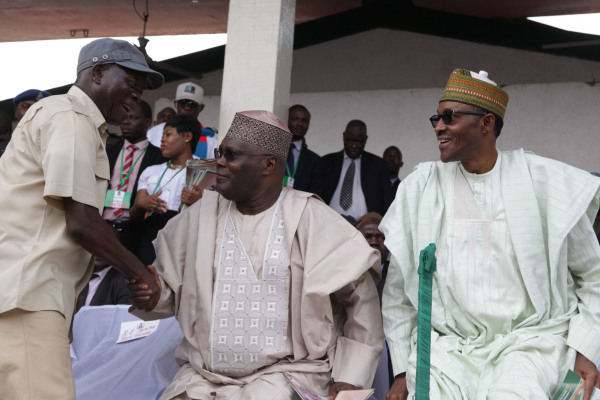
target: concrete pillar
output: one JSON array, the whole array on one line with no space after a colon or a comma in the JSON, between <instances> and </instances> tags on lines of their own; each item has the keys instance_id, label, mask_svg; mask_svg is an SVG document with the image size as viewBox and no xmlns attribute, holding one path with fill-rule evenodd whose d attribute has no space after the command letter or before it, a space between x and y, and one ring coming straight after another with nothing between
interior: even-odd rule
<instances>
[{"instance_id":1,"label":"concrete pillar","mask_svg":"<svg viewBox=\"0 0 600 400\"><path fill-rule=\"evenodd\" d=\"M219 125L219 142L223 139L232 121L234 114L239 111L263 109L271 111L287 122L287 110L289 106L295 13L295 0L230 0L227 32L228 36L225 54Z\"/></svg>"}]
</instances>

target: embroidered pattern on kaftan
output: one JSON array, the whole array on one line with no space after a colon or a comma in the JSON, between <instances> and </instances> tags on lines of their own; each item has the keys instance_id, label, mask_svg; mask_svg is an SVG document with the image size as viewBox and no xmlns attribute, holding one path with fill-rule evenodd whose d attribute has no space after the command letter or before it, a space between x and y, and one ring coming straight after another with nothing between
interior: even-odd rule
<instances>
[{"instance_id":1,"label":"embroidered pattern on kaftan","mask_svg":"<svg viewBox=\"0 0 600 400\"><path fill-rule=\"evenodd\" d=\"M272 220L263 263L262 276L258 278L233 223L230 212L228 211L222 239L213 306L211 355L212 371L233 377L246 376L265 366L269 355L280 352L285 347L288 312L289 269L281 202L287 192L284 188L277 202Z\"/></svg>"}]
</instances>

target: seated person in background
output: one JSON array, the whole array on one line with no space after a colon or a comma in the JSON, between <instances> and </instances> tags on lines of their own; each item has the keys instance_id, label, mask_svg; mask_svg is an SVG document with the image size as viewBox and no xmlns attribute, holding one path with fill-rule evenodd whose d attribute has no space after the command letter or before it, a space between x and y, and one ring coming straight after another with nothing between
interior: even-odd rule
<instances>
[{"instance_id":1,"label":"seated person in background","mask_svg":"<svg viewBox=\"0 0 600 400\"><path fill-rule=\"evenodd\" d=\"M138 191L134 205L130 211L131 218L140 221L142 225L137 253L141 261L149 265L155 260L155 254L152 242L156 237L158 231L164 227L168 220L177 214L181 203L191 205L201 197L201 190L190 190L185 187L186 174L185 169L187 161L191 160L197 144L201 129L200 124L195 117L187 115L177 115L168 120L165 126L160 147L163 155L170 160L162 164L149 167L142 173L138 183Z\"/></svg>"},{"instance_id":2,"label":"seated person in background","mask_svg":"<svg viewBox=\"0 0 600 400\"><path fill-rule=\"evenodd\" d=\"M103 259L96 257L95 260L93 273L88 283L80 293L77 300L76 313L82 306L94 306L124 304L130 304L129 299L131 295L127 286L128 282L126 277L119 271L111 266Z\"/></svg>"}]
</instances>

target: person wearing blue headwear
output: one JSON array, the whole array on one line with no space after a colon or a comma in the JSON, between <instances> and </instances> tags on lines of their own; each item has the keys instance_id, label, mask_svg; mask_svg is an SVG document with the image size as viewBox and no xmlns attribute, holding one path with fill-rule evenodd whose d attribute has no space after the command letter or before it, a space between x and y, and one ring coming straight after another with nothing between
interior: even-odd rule
<instances>
[{"instance_id":1,"label":"person wearing blue headwear","mask_svg":"<svg viewBox=\"0 0 600 400\"><path fill-rule=\"evenodd\" d=\"M13 103L15 107L15 111L14 113L16 121L20 121L30 107L38 101L44 98L53 95L46 91L35 89L30 89L23 92L18 95L13 99Z\"/></svg>"}]
</instances>

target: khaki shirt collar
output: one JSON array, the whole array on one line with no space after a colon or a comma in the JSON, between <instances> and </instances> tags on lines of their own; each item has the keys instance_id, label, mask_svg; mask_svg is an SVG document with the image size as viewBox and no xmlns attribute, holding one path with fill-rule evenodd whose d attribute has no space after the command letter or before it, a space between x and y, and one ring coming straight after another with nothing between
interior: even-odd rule
<instances>
[{"instance_id":1,"label":"khaki shirt collar","mask_svg":"<svg viewBox=\"0 0 600 400\"><path fill-rule=\"evenodd\" d=\"M107 133L107 125L106 121L101 112L97 106L88 95L77 86L74 85L69 89L68 94L74 97L84 105L89 112L89 116L98 130L101 134L106 135Z\"/></svg>"}]
</instances>

